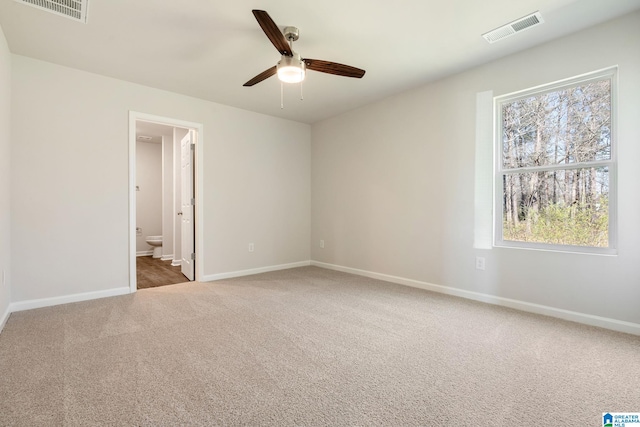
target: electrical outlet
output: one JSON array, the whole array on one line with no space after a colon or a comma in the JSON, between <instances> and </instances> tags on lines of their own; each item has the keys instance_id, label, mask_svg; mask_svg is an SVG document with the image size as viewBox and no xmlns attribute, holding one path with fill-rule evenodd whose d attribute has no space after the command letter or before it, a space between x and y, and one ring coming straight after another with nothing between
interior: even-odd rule
<instances>
[{"instance_id":1,"label":"electrical outlet","mask_svg":"<svg viewBox=\"0 0 640 427\"><path fill-rule=\"evenodd\" d=\"M476 257L476 269L481 270L485 270L485 258L483 257Z\"/></svg>"},{"instance_id":2,"label":"electrical outlet","mask_svg":"<svg viewBox=\"0 0 640 427\"><path fill-rule=\"evenodd\" d=\"M250 252L254 252L254 243L249 243L248 246L248 251Z\"/></svg>"},{"instance_id":3,"label":"electrical outlet","mask_svg":"<svg viewBox=\"0 0 640 427\"><path fill-rule=\"evenodd\" d=\"M324 240L320 240L320 248L324 248L325 246Z\"/></svg>"}]
</instances>

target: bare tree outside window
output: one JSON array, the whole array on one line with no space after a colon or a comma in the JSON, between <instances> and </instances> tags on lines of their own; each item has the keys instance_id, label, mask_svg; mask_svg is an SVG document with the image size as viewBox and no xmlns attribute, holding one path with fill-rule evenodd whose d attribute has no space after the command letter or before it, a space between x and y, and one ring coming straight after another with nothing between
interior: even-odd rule
<instances>
[{"instance_id":1,"label":"bare tree outside window","mask_svg":"<svg viewBox=\"0 0 640 427\"><path fill-rule=\"evenodd\" d=\"M610 175L614 167L612 155L612 76L602 76L570 86L529 94L523 97L498 101L499 114L500 156L498 171L502 192L502 206L501 236L503 242L528 242L544 244L602 248L610 248L611 182Z\"/></svg>"}]
</instances>

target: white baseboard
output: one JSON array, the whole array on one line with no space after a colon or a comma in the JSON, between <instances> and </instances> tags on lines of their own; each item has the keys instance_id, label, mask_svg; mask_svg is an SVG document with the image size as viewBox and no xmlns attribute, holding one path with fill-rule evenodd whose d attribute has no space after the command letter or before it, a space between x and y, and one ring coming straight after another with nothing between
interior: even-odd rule
<instances>
[{"instance_id":1,"label":"white baseboard","mask_svg":"<svg viewBox=\"0 0 640 427\"><path fill-rule=\"evenodd\" d=\"M0 333L1 333L11 313L10 306L10 304L2 315L1 314L0 321Z\"/></svg>"},{"instance_id":2,"label":"white baseboard","mask_svg":"<svg viewBox=\"0 0 640 427\"><path fill-rule=\"evenodd\" d=\"M533 313L539 314L636 335L640 335L640 324L571 311L532 303L475 292L404 278L347 267L315 261L304 261L299 262L203 276L201 281L205 282L237 277L312 265L319 267L353 274L450 295ZM22 301L11 303L0 319L0 333L9 318L10 313L20 311L82 301L127 294L131 292L130 287L122 287L102 291L90 292L50 298Z\"/></svg>"},{"instance_id":3,"label":"white baseboard","mask_svg":"<svg viewBox=\"0 0 640 427\"><path fill-rule=\"evenodd\" d=\"M310 261L303 261L294 263L271 266L257 268L224 273L215 274L211 275L206 275L201 278L201 281L204 282L212 281L230 278L239 277L263 273L268 272L288 269L312 265Z\"/></svg>"},{"instance_id":4,"label":"white baseboard","mask_svg":"<svg viewBox=\"0 0 640 427\"><path fill-rule=\"evenodd\" d=\"M169 260L173 261L173 254L169 255L163 255L161 258L162 261L169 261Z\"/></svg>"},{"instance_id":5,"label":"white baseboard","mask_svg":"<svg viewBox=\"0 0 640 427\"><path fill-rule=\"evenodd\" d=\"M149 256L153 255L153 250L148 250L150 251L140 251L136 252L136 257L145 256Z\"/></svg>"},{"instance_id":6,"label":"white baseboard","mask_svg":"<svg viewBox=\"0 0 640 427\"><path fill-rule=\"evenodd\" d=\"M130 287L122 287L99 291L82 293L56 297L39 299L22 301L11 303L9 307L9 312L15 312L64 304L90 300L127 294L131 292Z\"/></svg>"},{"instance_id":7,"label":"white baseboard","mask_svg":"<svg viewBox=\"0 0 640 427\"><path fill-rule=\"evenodd\" d=\"M444 286L378 273L347 267L315 261L311 261L310 265L372 278L399 284L441 293L519 310L553 317L621 332L640 335L640 324L608 318L561 309L502 297Z\"/></svg>"},{"instance_id":8,"label":"white baseboard","mask_svg":"<svg viewBox=\"0 0 640 427\"><path fill-rule=\"evenodd\" d=\"M171 265L172 266L181 266L181 260L172 260Z\"/></svg>"}]
</instances>

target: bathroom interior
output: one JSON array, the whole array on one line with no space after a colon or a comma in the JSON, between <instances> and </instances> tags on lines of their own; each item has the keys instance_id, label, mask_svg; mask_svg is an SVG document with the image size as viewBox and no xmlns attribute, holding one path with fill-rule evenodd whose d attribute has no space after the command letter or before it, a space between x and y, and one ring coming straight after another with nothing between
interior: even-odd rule
<instances>
[{"instance_id":1,"label":"bathroom interior","mask_svg":"<svg viewBox=\"0 0 640 427\"><path fill-rule=\"evenodd\" d=\"M138 289L155 287L186 282L190 280L181 271L181 202L180 193L181 189L180 142L190 130L169 125L137 120L136 125L136 275Z\"/></svg>"}]
</instances>

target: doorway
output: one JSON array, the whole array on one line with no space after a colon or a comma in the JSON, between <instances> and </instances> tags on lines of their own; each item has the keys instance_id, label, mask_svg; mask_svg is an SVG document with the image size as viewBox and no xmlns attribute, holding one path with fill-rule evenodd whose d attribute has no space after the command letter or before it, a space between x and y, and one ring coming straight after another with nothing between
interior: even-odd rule
<instances>
[{"instance_id":1,"label":"doorway","mask_svg":"<svg viewBox=\"0 0 640 427\"><path fill-rule=\"evenodd\" d=\"M199 197L202 186L202 172L200 151L203 132L202 124L130 111L129 118L129 209L130 263L129 274L130 292L134 292L139 288L197 280L201 277L202 268L200 264L202 239L200 238L202 213Z\"/></svg>"}]
</instances>

